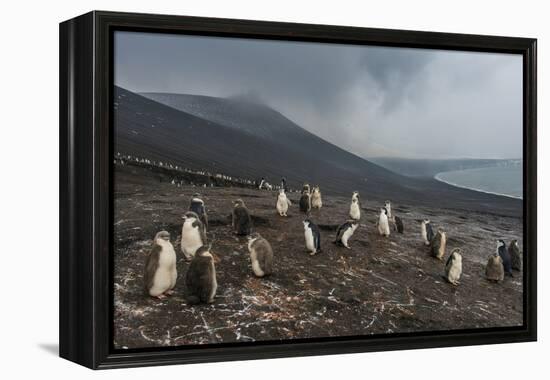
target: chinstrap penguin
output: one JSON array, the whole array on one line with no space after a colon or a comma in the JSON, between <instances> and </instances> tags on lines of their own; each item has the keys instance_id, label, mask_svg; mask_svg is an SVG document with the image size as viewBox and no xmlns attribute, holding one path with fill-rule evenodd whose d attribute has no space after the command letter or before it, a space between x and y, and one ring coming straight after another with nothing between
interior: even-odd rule
<instances>
[{"instance_id":1,"label":"chinstrap penguin","mask_svg":"<svg viewBox=\"0 0 550 380\"><path fill-rule=\"evenodd\" d=\"M504 268L503 264L502 259L497 252L489 257L486 267L485 273L487 280L494 282L498 282L503 281L504 277Z\"/></svg>"},{"instance_id":2,"label":"chinstrap penguin","mask_svg":"<svg viewBox=\"0 0 550 380\"><path fill-rule=\"evenodd\" d=\"M202 246L197 251L189 266L185 279L186 291L186 299L188 304L209 303L214 302L214 299L217 288L217 284L215 263L215 259L213 255L210 251L210 247Z\"/></svg>"},{"instance_id":3,"label":"chinstrap penguin","mask_svg":"<svg viewBox=\"0 0 550 380\"><path fill-rule=\"evenodd\" d=\"M432 256L440 260L443 260L445 255L446 243L447 238L446 236L446 232L439 228L437 233L430 243L431 245L431 252Z\"/></svg>"},{"instance_id":4,"label":"chinstrap penguin","mask_svg":"<svg viewBox=\"0 0 550 380\"><path fill-rule=\"evenodd\" d=\"M359 222L354 220L350 220L339 226L336 233L336 238L334 242L335 244L344 246L346 248L350 249L348 242L353 235L355 231L359 225Z\"/></svg>"},{"instance_id":5,"label":"chinstrap penguin","mask_svg":"<svg viewBox=\"0 0 550 380\"><path fill-rule=\"evenodd\" d=\"M431 242L435 236L432 228L430 220L426 219L421 222L421 233L424 244L428 246Z\"/></svg>"},{"instance_id":6,"label":"chinstrap penguin","mask_svg":"<svg viewBox=\"0 0 550 380\"><path fill-rule=\"evenodd\" d=\"M284 189L280 189L277 200L276 208L279 215L284 217L288 216L287 214L289 206L291 205L291 201L290 200L287 196Z\"/></svg>"},{"instance_id":7,"label":"chinstrap penguin","mask_svg":"<svg viewBox=\"0 0 550 380\"><path fill-rule=\"evenodd\" d=\"M512 276L513 276L512 269L512 262L511 257L504 241L502 240L498 240L497 243L497 252L498 254L502 259L503 266L505 274Z\"/></svg>"},{"instance_id":8,"label":"chinstrap penguin","mask_svg":"<svg viewBox=\"0 0 550 380\"><path fill-rule=\"evenodd\" d=\"M512 269L516 270L517 271L521 271L522 265L522 259L521 254L517 240L512 240L509 245L509 248L508 248L512 263Z\"/></svg>"},{"instance_id":9,"label":"chinstrap penguin","mask_svg":"<svg viewBox=\"0 0 550 380\"><path fill-rule=\"evenodd\" d=\"M162 299L167 295L171 295L175 286L177 278L177 271L176 264L177 258L173 246L170 241L170 234L166 231L161 231L156 234L153 245L145 263L144 280L145 290L150 296Z\"/></svg>"},{"instance_id":10,"label":"chinstrap penguin","mask_svg":"<svg viewBox=\"0 0 550 380\"><path fill-rule=\"evenodd\" d=\"M459 280L461 276L462 272L462 257L460 248L455 248L452 252L447 261L445 267L445 275L448 282L456 286L459 284Z\"/></svg>"},{"instance_id":11,"label":"chinstrap penguin","mask_svg":"<svg viewBox=\"0 0 550 380\"><path fill-rule=\"evenodd\" d=\"M234 207L232 213L232 224L233 232L237 235L249 235L251 232L252 224L252 220L249 212L245 205L243 200L239 199L234 202Z\"/></svg>"},{"instance_id":12,"label":"chinstrap penguin","mask_svg":"<svg viewBox=\"0 0 550 380\"><path fill-rule=\"evenodd\" d=\"M190 201L189 210L197 214L199 218L205 227L206 228L208 228L208 219L206 209L204 202L200 197L200 194L196 193L195 193Z\"/></svg>"},{"instance_id":13,"label":"chinstrap penguin","mask_svg":"<svg viewBox=\"0 0 550 380\"><path fill-rule=\"evenodd\" d=\"M253 273L258 277L263 277L272 273L273 267L273 251L269 242L258 233L253 233L248 238L248 248L250 255Z\"/></svg>"},{"instance_id":14,"label":"chinstrap penguin","mask_svg":"<svg viewBox=\"0 0 550 380\"><path fill-rule=\"evenodd\" d=\"M315 188L314 186L311 196L311 207L317 209L321 209L322 205L322 199L320 189L317 185Z\"/></svg>"},{"instance_id":15,"label":"chinstrap penguin","mask_svg":"<svg viewBox=\"0 0 550 380\"><path fill-rule=\"evenodd\" d=\"M384 207L380 209L380 212L378 222L378 226L377 224L379 234L382 236L388 237L390 235L390 231L389 222L387 214L387 211Z\"/></svg>"},{"instance_id":16,"label":"chinstrap penguin","mask_svg":"<svg viewBox=\"0 0 550 380\"><path fill-rule=\"evenodd\" d=\"M303 221L304 228L304 232L306 247L311 256L312 256L321 251L321 241L320 231L317 225L312 222L308 219Z\"/></svg>"},{"instance_id":17,"label":"chinstrap penguin","mask_svg":"<svg viewBox=\"0 0 550 380\"><path fill-rule=\"evenodd\" d=\"M356 190L354 193L353 191L349 212L349 216L351 219L359 221L361 217L359 194Z\"/></svg>"},{"instance_id":18,"label":"chinstrap penguin","mask_svg":"<svg viewBox=\"0 0 550 380\"><path fill-rule=\"evenodd\" d=\"M183 218L184 222L183 223L181 237L181 250L184 255L186 261L190 261L195 254L196 250L207 243L206 230L198 215L191 211L189 211L184 214Z\"/></svg>"}]
</instances>

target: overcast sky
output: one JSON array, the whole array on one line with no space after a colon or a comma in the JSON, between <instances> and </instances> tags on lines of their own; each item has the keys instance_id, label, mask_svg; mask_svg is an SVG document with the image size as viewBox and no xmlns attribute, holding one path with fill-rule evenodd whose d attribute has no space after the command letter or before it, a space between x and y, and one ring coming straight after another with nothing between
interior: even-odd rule
<instances>
[{"instance_id":1,"label":"overcast sky","mask_svg":"<svg viewBox=\"0 0 550 380\"><path fill-rule=\"evenodd\" d=\"M304 128L337 145L361 156L392 156L418 158L518 158L522 156L522 56L515 55L309 43L117 32L115 36L115 84L134 92L166 92L221 96L247 95L274 108Z\"/></svg>"}]
</instances>

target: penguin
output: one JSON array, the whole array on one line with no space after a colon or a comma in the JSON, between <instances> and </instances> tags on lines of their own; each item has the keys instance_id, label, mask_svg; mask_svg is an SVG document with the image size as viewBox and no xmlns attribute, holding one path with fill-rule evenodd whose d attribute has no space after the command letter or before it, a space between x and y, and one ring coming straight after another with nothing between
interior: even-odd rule
<instances>
[{"instance_id":1,"label":"penguin","mask_svg":"<svg viewBox=\"0 0 550 380\"><path fill-rule=\"evenodd\" d=\"M336 234L336 238L334 242L335 244L344 246L346 248L350 249L348 242L352 236L359 225L358 221L354 220L349 220L343 224L338 227Z\"/></svg>"},{"instance_id":2,"label":"penguin","mask_svg":"<svg viewBox=\"0 0 550 380\"><path fill-rule=\"evenodd\" d=\"M289 206L291 205L291 200L287 197L284 189L280 189L277 201L276 207L278 212L280 216L284 216L284 217L288 216L287 214Z\"/></svg>"},{"instance_id":3,"label":"penguin","mask_svg":"<svg viewBox=\"0 0 550 380\"><path fill-rule=\"evenodd\" d=\"M355 191L356 192L353 192L350 206L349 215L351 219L359 221L361 216L360 206L359 197L359 193Z\"/></svg>"},{"instance_id":4,"label":"penguin","mask_svg":"<svg viewBox=\"0 0 550 380\"><path fill-rule=\"evenodd\" d=\"M431 247L431 252L432 256L442 261L445 255L446 243L446 234L442 229L438 229L437 233L430 243Z\"/></svg>"},{"instance_id":5,"label":"penguin","mask_svg":"<svg viewBox=\"0 0 550 380\"><path fill-rule=\"evenodd\" d=\"M263 187L265 182L265 178L263 177L262 177L259 183L258 189L259 187L260 191Z\"/></svg>"},{"instance_id":6,"label":"penguin","mask_svg":"<svg viewBox=\"0 0 550 380\"><path fill-rule=\"evenodd\" d=\"M497 243L497 251L498 255L502 258L503 265L505 274L508 275L513 276L512 269L512 260L505 243L503 240L498 240Z\"/></svg>"},{"instance_id":7,"label":"penguin","mask_svg":"<svg viewBox=\"0 0 550 380\"><path fill-rule=\"evenodd\" d=\"M189 266L185 279L186 291L186 299L188 304L209 303L214 302L214 298L217 288L216 272L214 256L210 251L210 247L201 246L197 251Z\"/></svg>"},{"instance_id":8,"label":"penguin","mask_svg":"<svg viewBox=\"0 0 550 380\"><path fill-rule=\"evenodd\" d=\"M381 208L378 223L378 231L380 235L388 237L390 234L389 219L388 221L387 211L385 208Z\"/></svg>"},{"instance_id":9,"label":"penguin","mask_svg":"<svg viewBox=\"0 0 550 380\"><path fill-rule=\"evenodd\" d=\"M283 189L286 194L289 190L288 185L287 187L287 182L285 177L284 176L281 180L281 189Z\"/></svg>"},{"instance_id":10,"label":"penguin","mask_svg":"<svg viewBox=\"0 0 550 380\"><path fill-rule=\"evenodd\" d=\"M424 219L421 223L421 234L425 244L426 245L428 246L433 239L434 235L430 220L426 219Z\"/></svg>"},{"instance_id":11,"label":"penguin","mask_svg":"<svg viewBox=\"0 0 550 380\"><path fill-rule=\"evenodd\" d=\"M181 239L181 250L184 255L186 261L190 261L195 254L198 248L199 248L207 243L206 232L205 228L198 215L191 211L189 211L184 214L183 219L184 220L182 228Z\"/></svg>"},{"instance_id":12,"label":"penguin","mask_svg":"<svg viewBox=\"0 0 550 380\"><path fill-rule=\"evenodd\" d=\"M394 217L395 221L395 225L397 232L403 234L404 230L404 226L402 220L402 219L397 216Z\"/></svg>"},{"instance_id":13,"label":"penguin","mask_svg":"<svg viewBox=\"0 0 550 380\"><path fill-rule=\"evenodd\" d=\"M233 232L237 235L249 235L251 231L252 223L251 217L248 210L245 205L243 199L237 199L234 203L234 207L232 213L232 224Z\"/></svg>"},{"instance_id":14,"label":"penguin","mask_svg":"<svg viewBox=\"0 0 550 380\"><path fill-rule=\"evenodd\" d=\"M205 206L204 201L200 198L200 194L196 193L194 193L192 198L190 202L189 209L189 211L195 212L199 217L199 218L206 228L208 228L208 220Z\"/></svg>"},{"instance_id":15,"label":"penguin","mask_svg":"<svg viewBox=\"0 0 550 380\"><path fill-rule=\"evenodd\" d=\"M392 214L391 206L391 202L388 200L386 202L385 200L385 205L384 207L386 208L387 212L388 219L391 220L393 219Z\"/></svg>"},{"instance_id":16,"label":"penguin","mask_svg":"<svg viewBox=\"0 0 550 380\"><path fill-rule=\"evenodd\" d=\"M462 272L462 257L460 248L455 248L452 252L447 261L445 267L445 276L448 282L456 286L459 284L458 280L460 279Z\"/></svg>"},{"instance_id":17,"label":"penguin","mask_svg":"<svg viewBox=\"0 0 550 380\"><path fill-rule=\"evenodd\" d=\"M513 239L510 243L508 248L512 263L512 269L516 270L517 271L521 271L522 263L521 253L520 252L517 240Z\"/></svg>"},{"instance_id":18,"label":"penguin","mask_svg":"<svg viewBox=\"0 0 550 380\"><path fill-rule=\"evenodd\" d=\"M273 251L269 242L258 233L253 233L248 238L248 248L250 255L253 273L258 277L263 277L272 273L273 263Z\"/></svg>"},{"instance_id":19,"label":"penguin","mask_svg":"<svg viewBox=\"0 0 550 380\"><path fill-rule=\"evenodd\" d=\"M309 192L302 192L302 194L299 203L300 211L305 213L308 214L311 210L311 203L310 196Z\"/></svg>"},{"instance_id":20,"label":"penguin","mask_svg":"<svg viewBox=\"0 0 550 380\"><path fill-rule=\"evenodd\" d=\"M496 253L489 257L486 267L486 272L485 270L486 277L489 281L496 282L501 282L504 278L504 268L502 258Z\"/></svg>"},{"instance_id":21,"label":"penguin","mask_svg":"<svg viewBox=\"0 0 550 380\"><path fill-rule=\"evenodd\" d=\"M304 233L305 237L306 247L311 256L312 256L321 251L320 231L317 225L316 225L308 219L303 220L304 228Z\"/></svg>"},{"instance_id":22,"label":"penguin","mask_svg":"<svg viewBox=\"0 0 550 380\"><path fill-rule=\"evenodd\" d=\"M156 235L153 241L153 245L145 263L144 282L146 293L153 297L161 299L168 295L173 294L173 290L175 286L177 277L177 270L176 265L177 257L173 246L170 241L170 234L166 231L159 231Z\"/></svg>"},{"instance_id":23,"label":"penguin","mask_svg":"<svg viewBox=\"0 0 550 380\"><path fill-rule=\"evenodd\" d=\"M316 187L313 188L313 191L311 195L311 206L312 208L321 209L322 205L322 201L320 189L317 185Z\"/></svg>"}]
</instances>

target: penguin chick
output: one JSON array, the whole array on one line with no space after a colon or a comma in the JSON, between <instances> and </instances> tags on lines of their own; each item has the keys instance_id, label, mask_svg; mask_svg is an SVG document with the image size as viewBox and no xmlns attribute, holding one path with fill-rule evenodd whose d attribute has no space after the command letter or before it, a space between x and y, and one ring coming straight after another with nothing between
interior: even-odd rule
<instances>
[{"instance_id":1,"label":"penguin chick","mask_svg":"<svg viewBox=\"0 0 550 380\"><path fill-rule=\"evenodd\" d=\"M308 219L303 221L304 228L304 232L306 247L311 256L312 256L321 251L320 231L317 225Z\"/></svg>"},{"instance_id":2,"label":"penguin chick","mask_svg":"<svg viewBox=\"0 0 550 380\"><path fill-rule=\"evenodd\" d=\"M205 228L197 214L191 211L189 211L184 214L183 219L184 220L182 228L181 239L181 249L186 261L190 261L195 254L196 250L207 243L206 232Z\"/></svg>"},{"instance_id":3,"label":"penguin chick","mask_svg":"<svg viewBox=\"0 0 550 380\"><path fill-rule=\"evenodd\" d=\"M432 240L430 244L431 244L431 252L432 256L442 261L445 255L446 243L446 238L447 240L446 234L442 229L438 229L438 231L434 238Z\"/></svg>"},{"instance_id":4,"label":"penguin chick","mask_svg":"<svg viewBox=\"0 0 550 380\"><path fill-rule=\"evenodd\" d=\"M207 229L208 227L208 219L206 210L204 202L200 197L200 194L196 193L195 193L192 198L190 202L189 209L189 211L195 212L199 217L200 220Z\"/></svg>"},{"instance_id":5,"label":"penguin chick","mask_svg":"<svg viewBox=\"0 0 550 380\"><path fill-rule=\"evenodd\" d=\"M285 217L289 215L287 215L288 209L291 204L291 202L287 196L284 189L280 189L277 200L276 208L279 215Z\"/></svg>"},{"instance_id":6,"label":"penguin chick","mask_svg":"<svg viewBox=\"0 0 550 380\"><path fill-rule=\"evenodd\" d=\"M349 220L343 224L338 227L336 234L336 238L334 242L335 244L344 246L346 248L350 249L348 242L352 236L359 225L358 221L353 220Z\"/></svg>"},{"instance_id":7,"label":"penguin chick","mask_svg":"<svg viewBox=\"0 0 550 380\"><path fill-rule=\"evenodd\" d=\"M161 299L167 295L171 295L175 286L177 277L176 260L177 262L176 254L170 240L170 234L166 231L159 231L156 235L153 241L153 245L145 263L144 280L145 289L146 293L153 297Z\"/></svg>"},{"instance_id":8,"label":"penguin chick","mask_svg":"<svg viewBox=\"0 0 550 380\"><path fill-rule=\"evenodd\" d=\"M512 268L513 269L517 271L521 271L522 264L522 260L520 251L517 240L512 240L510 243L508 248L511 259L512 265L511 264Z\"/></svg>"},{"instance_id":9,"label":"penguin chick","mask_svg":"<svg viewBox=\"0 0 550 380\"><path fill-rule=\"evenodd\" d=\"M253 273L258 277L263 277L272 273L273 263L273 251L269 242L258 233L253 233L248 238L248 248L250 255Z\"/></svg>"},{"instance_id":10,"label":"penguin chick","mask_svg":"<svg viewBox=\"0 0 550 380\"><path fill-rule=\"evenodd\" d=\"M322 199L320 190L321 189L317 186L313 188L313 191L311 195L311 204L312 208L321 209L322 205Z\"/></svg>"},{"instance_id":11,"label":"penguin chick","mask_svg":"<svg viewBox=\"0 0 550 380\"><path fill-rule=\"evenodd\" d=\"M404 230L404 227L403 222L401 218L397 216L394 217L395 221L396 231L402 234L403 234Z\"/></svg>"},{"instance_id":12,"label":"penguin chick","mask_svg":"<svg viewBox=\"0 0 550 380\"><path fill-rule=\"evenodd\" d=\"M232 222L233 232L238 235L249 235L251 231L252 226L252 222L250 214L244 203L244 201L238 198L234 203L234 207L232 213Z\"/></svg>"},{"instance_id":13,"label":"penguin chick","mask_svg":"<svg viewBox=\"0 0 550 380\"><path fill-rule=\"evenodd\" d=\"M389 237L390 233L389 220L388 221L387 211L385 208L381 208L378 223L378 231L381 236Z\"/></svg>"},{"instance_id":14,"label":"penguin chick","mask_svg":"<svg viewBox=\"0 0 550 380\"><path fill-rule=\"evenodd\" d=\"M462 272L462 257L460 248L455 248L452 252L447 261L445 267L445 272L447 281L452 284L456 286L459 284L458 280L460 279Z\"/></svg>"},{"instance_id":15,"label":"penguin chick","mask_svg":"<svg viewBox=\"0 0 550 380\"><path fill-rule=\"evenodd\" d=\"M186 291L186 299L188 304L209 303L214 302L214 298L217 288L216 272L214 256L210 251L210 247L202 246L197 251L189 266L185 279Z\"/></svg>"},{"instance_id":16,"label":"penguin chick","mask_svg":"<svg viewBox=\"0 0 550 380\"><path fill-rule=\"evenodd\" d=\"M361 217L360 205L359 196L358 192L353 192L349 211L349 215L350 219L359 221Z\"/></svg>"},{"instance_id":17,"label":"penguin chick","mask_svg":"<svg viewBox=\"0 0 550 380\"><path fill-rule=\"evenodd\" d=\"M488 280L494 282L501 282L504 278L504 267L502 262L502 258L497 254L494 254L489 257L486 267L485 275Z\"/></svg>"},{"instance_id":18,"label":"penguin chick","mask_svg":"<svg viewBox=\"0 0 550 380\"><path fill-rule=\"evenodd\" d=\"M300 199L299 203L300 211L309 214L309 213L311 209L311 198L309 193L307 192L303 192Z\"/></svg>"},{"instance_id":19,"label":"penguin chick","mask_svg":"<svg viewBox=\"0 0 550 380\"><path fill-rule=\"evenodd\" d=\"M386 208L387 212L388 219L391 220L393 219L391 205L391 203L388 199L385 203L384 207Z\"/></svg>"}]
</instances>

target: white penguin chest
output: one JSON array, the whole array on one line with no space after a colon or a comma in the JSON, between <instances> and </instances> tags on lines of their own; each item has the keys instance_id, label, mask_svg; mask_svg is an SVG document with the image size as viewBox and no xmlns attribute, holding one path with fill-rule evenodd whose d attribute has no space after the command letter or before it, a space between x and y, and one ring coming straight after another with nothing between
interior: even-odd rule
<instances>
[{"instance_id":1,"label":"white penguin chest","mask_svg":"<svg viewBox=\"0 0 550 380\"><path fill-rule=\"evenodd\" d=\"M279 210L285 210L285 212L288 208L288 203L286 197L281 197L281 195L278 199L277 206Z\"/></svg>"},{"instance_id":2,"label":"white penguin chest","mask_svg":"<svg viewBox=\"0 0 550 380\"><path fill-rule=\"evenodd\" d=\"M305 237L306 247L311 250L315 250L315 246L314 239L313 231L309 228L305 229Z\"/></svg>"},{"instance_id":3,"label":"white penguin chest","mask_svg":"<svg viewBox=\"0 0 550 380\"><path fill-rule=\"evenodd\" d=\"M159 268L166 268L168 269L175 268L177 257L174 249L171 243L166 242L164 243L159 243L162 247L159 257Z\"/></svg>"},{"instance_id":4,"label":"white penguin chest","mask_svg":"<svg viewBox=\"0 0 550 380\"><path fill-rule=\"evenodd\" d=\"M201 241L201 237L200 232L198 226L193 227L192 222L187 222L187 221L183 224L182 233L182 240L187 244L194 244Z\"/></svg>"},{"instance_id":5,"label":"white penguin chest","mask_svg":"<svg viewBox=\"0 0 550 380\"><path fill-rule=\"evenodd\" d=\"M354 229L353 228L349 228L343 233L342 238L343 243L347 243L347 242L351 237L354 233Z\"/></svg>"},{"instance_id":6,"label":"white penguin chest","mask_svg":"<svg viewBox=\"0 0 550 380\"><path fill-rule=\"evenodd\" d=\"M356 203L352 203L350 207L350 216L355 219L359 219L360 213L360 209L358 204Z\"/></svg>"},{"instance_id":7,"label":"white penguin chest","mask_svg":"<svg viewBox=\"0 0 550 380\"><path fill-rule=\"evenodd\" d=\"M462 262L460 261L454 261L451 266L450 270L449 271L449 279L453 280L457 280L460 278L462 270Z\"/></svg>"}]
</instances>

